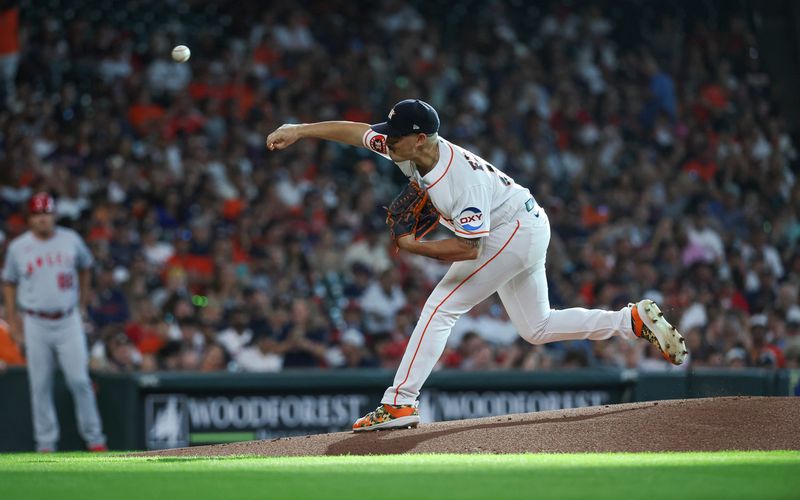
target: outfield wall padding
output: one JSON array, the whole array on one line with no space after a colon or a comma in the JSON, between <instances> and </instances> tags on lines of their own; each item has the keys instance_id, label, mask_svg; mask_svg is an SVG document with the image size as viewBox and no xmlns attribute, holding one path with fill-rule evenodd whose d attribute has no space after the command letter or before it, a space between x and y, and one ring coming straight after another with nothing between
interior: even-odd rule
<instances>
[{"instance_id":1,"label":"outfield wall padding","mask_svg":"<svg viewBox=\"0 0 800 500\"><path fill-rule=\"evenodd\" d=\"M353 420L376 406L394 374L385 370L321 371L312 370L262 374L216 373L211 374L166 372L119 374L91 373L110 449L121 450L157 449L235 441L332 432L348 429ZM423 422L456 420L506 414L644 401L739 395L780 396L800 394L800 370L720 370L702 369L656 373L611 369L587 369L570 371L526 372L493 371L489 372L439 371L432 374L419 398ZM28 380L25 368L11 368L0 374L0 452L33 450L33 444ZM83 445L77 434L73 403L62 376L57 373L54 394L61 430L60 450L81 450Z\"/></svg>"}]
</instances>

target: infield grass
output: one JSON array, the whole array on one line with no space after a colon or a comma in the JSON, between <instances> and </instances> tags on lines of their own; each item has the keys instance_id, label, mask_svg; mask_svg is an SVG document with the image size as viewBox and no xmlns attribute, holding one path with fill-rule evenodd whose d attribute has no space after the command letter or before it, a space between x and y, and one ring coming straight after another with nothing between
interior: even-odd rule
<instances>
[{"instance_id":1,"label":"infield grass","mask_svg":"<svg viewBox=\"0 0 800 500\"><path fill-rule=\"evenodd\" d=\"M114 453L5 454L0 456L0 499L115 499L180 500L257 498L362 499L422 499L573 498L577 499L744 498L800 498L800 451L777 451L773 452L738 452L625 454L436 455L276 458L230 457L217 458L127 457Z\"/></svg>"}]
</instances>

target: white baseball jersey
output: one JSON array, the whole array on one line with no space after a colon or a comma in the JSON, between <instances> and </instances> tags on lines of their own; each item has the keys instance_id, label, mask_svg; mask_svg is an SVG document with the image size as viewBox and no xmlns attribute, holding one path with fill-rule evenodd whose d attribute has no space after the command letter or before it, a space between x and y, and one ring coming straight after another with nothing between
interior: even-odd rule
<instances>
[{"instance_id":1,"label":"white baseball jersey","mask_svg":"<svg viewBox=\"0 0 800 500\"><path fill-rule=\"evenodd\" d=\"M531 193L495 167L478 156L440 137L439 142L439 160L432 170L421 177L411 161L395 162L404 174L428 191L431 201L440 214L440 223L462 238L475 238L488 235L492 227L511 222L513 214L531 198ZM386 144L386 137L370 129L362 136L365 147L391 160Z\"/></svg>"},{"instance_id":2,"label":"white baseball jersey","mask_svg":"<svg viewBox=\"0 0 800 500\"><path fill-rule=\"evenodd\" d=\"M77 305L79 292L77 270L89 267L93 264L92 255L82 239L74 230L56 226L53 236L46 240L37 239L31 231L27 231L11 242L8 248L2 274L3 281L17 284L17 300L22 309L46 312L57 311L65 311Z\"/></svg>"},{"instance_id":3,"label":"white baseball jersey","mask_svg":"<svg viewBox=\"0 0 800 500\"><path fill-rule=\"evenodd\" d=\"M440 222L461 238L482 238L482 250L477 259L455 262L427 299L391 387L384 393L382 403L396 405L414 404L423 385L442 353L452 328L459 317L497 291L519 335L532 344L581 339L601 340L616 336L635 338L631 324L631 312L628 306L618 311L577 309L550 310L545 269L546 252L551 237L548 215L537 204L528 190L478 156L445 140L439 139L439 161L430 172L421 177L412 162L396 162L406 176L418 182L428 193L432 202L440 213ZM363 136L363 146L389 159L385 136L370 129Z\"/></svg>"}]
</instances>

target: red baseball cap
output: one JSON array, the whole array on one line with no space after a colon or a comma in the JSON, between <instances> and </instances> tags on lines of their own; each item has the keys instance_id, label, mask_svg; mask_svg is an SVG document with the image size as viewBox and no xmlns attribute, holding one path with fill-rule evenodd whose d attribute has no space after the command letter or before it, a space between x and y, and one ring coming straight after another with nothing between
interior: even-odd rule
<instances>
[{"instance_id":1,"label":"red baseball cap","mask_svg":"<svg viewBox=\"0 0 800 500\"><path fill-rule=\"evenodd\" d=\"M33 195L28 202L28 210L29 214L39 214L46 213L50 214L55 212L55 204L54 200L50 194L46 192L40 192Z\"/></svg>"}]
</instances>

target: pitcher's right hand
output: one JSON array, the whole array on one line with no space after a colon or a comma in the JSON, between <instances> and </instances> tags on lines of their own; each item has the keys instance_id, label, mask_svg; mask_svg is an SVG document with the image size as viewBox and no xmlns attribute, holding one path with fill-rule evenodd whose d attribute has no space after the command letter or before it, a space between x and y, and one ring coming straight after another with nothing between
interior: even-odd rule
<instances>
[{"instance_id":1,"label":"pitcher's right hand","mask_svg":"<svg viewBox=\"0 0 800 500\"><path fill-rule=\"evenodd\" d=\"M299 130L302 125L292 124L285 124L280 127L268 135L266 142L267 148L272 151L284 149L291 145L301 138Z\"/></svg>"}]
</instances>

